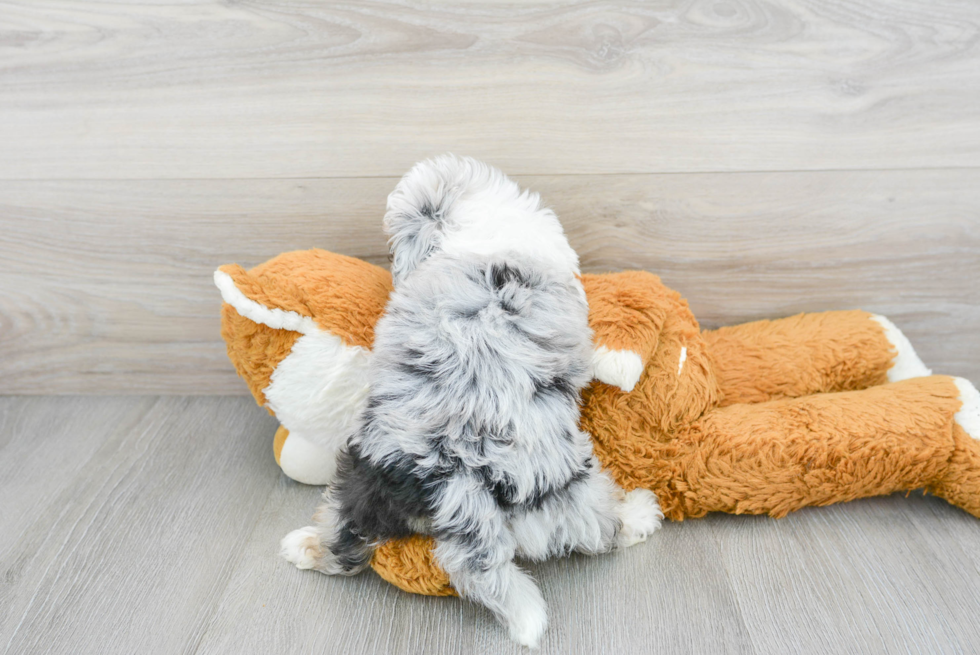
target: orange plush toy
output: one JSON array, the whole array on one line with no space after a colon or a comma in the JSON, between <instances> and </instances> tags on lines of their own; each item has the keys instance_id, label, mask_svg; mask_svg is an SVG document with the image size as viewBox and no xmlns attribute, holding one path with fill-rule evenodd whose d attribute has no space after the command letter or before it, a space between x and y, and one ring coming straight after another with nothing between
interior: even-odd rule
<instances>
[{"instance_id":1,"label":"orange plush toy","mask_svg":"<svg viewBox=\"0 0 980 655\"><path fill-rule=\"evenodd\" d=\"M826 312L702 331L684 299L647 272L583 275L595 343L594 380L582 395L581 427L592 435L596 457L626 491L641 487L654 491L667 518L680 520L714 511L782 516L801 507L922 488L980 518L980 393L965 379L931 375L900 331L885 318L861 311ZM237 265L222 266L214 275L223 297L222 330L231 360L257 400L281 421L273 446L277 461L289 477L311 484L326 484L333 473L334 455L355 423L367 393L367 370L374 329L392 287L388 272L363 261L319 250L285 253L247 272ZM377 550L372 565L383 578L408 591L439 596L455 593L432 557L430 539L415 537L385 544Z\"/></svg>"}]
</instances>

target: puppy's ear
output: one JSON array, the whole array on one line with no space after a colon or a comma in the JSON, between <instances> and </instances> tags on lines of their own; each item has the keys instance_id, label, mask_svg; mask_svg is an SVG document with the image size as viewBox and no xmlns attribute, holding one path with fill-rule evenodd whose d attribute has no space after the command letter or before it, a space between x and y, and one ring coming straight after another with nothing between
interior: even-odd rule
<instances>
[{"instance_id":1,"label":"puppy's ear","mask_svg":"<svg viewBox=\"0 0 980 655\"><path fill-rule=\"evenodd\" d=\"M433 159L419 162L403 177L388 198L384 224L385 231L388 236L391 255L391 272L395 286L435 252L441 249L445 232L453 226L452 208L454 203L476 178L487 177L489 167L469 158L462 158L447 154Z\"/></svg>"}]
</instances>

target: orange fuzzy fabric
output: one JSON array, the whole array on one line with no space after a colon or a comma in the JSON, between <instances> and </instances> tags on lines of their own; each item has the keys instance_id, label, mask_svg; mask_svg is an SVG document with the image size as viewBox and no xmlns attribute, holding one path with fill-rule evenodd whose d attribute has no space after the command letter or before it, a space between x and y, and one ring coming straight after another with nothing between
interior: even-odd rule
<instances>
[{"instance_id":1,"label":"orange fuzzy fabric","mask_svg":"<svg viewBox=\"0 0 980 655\"><path fill-rule=\"evenodd\" d=\"M871 314L861 311L834 311L812 314L802 314L778 320L764 320L704 332L711 355L711 364L722 390L722 405L753 403L818 393L863 389L886 382L892 355L889 344L880 325L871 319Z\"/></svg>"},{"instance_id":2,"label":"orange fuzzy fabric","mask_svg":"<svg viewBox=\"0 0 980 655\"><path fill-rule=\"evenodd\" d=\"M885 385L894 354L881 328L867 312L853 311L802 315L703 332L684 299L647 272L581 276L590 303L590 321L597 345L637 353L645 369L631 393L594 380L582 395L581 426L593 436L595 454L607 471L627 490L642 487L655 491L667 518L680 520L716 511L781 516L808 505L821 505L922 487L980 517L980 447L953 420L961 405L953 379L938 375ZM391 285L387 273L370 265L320 251L287 254L305 264L282 262L259 271L228 271L247 295L267 306L296 310L355 343L368 346ZM433 556L431 538L414 537L380 545L371 564L384 579L407 591L432 595L455 594ZM259 400L270 373L292 345L288 333L277 338L256 326L247 329L227 305L223 314L230 357ZM324 301L308 287L335 284L333 300Z\"/></svg>"},{"instance_id":3,"label":"orange fuzzy fabric","mask_svg":"<svg viewBox=\"0 0 980 655\"><path fill-rule=\"evenodd\" d=\"M370 348L373 342L375 324L383 312L392 288L390 274L385 270L359 259L315 249L284 253L248 271L234 263L218 269L230 276L239 290L248 298L268 308L294 312L313 319L318 326L338 336L348 345ZM301 335L295 332L267 327L240 316L230 304L222 306L222 336L226 342L228 355L240 376L245 380L259 405L265 406L266 400L263 391L268 385L273 371L290 352L295 342Z\"/></svg>"},{"instance_id":4,"label":"orange fuzzy fabric","mask_svg":"<svg viewBox=\"0 0 980 655\"><path fill-rule=\"evenodd\" d=\"M281 466L281 453L289 434L288 430L284 427L280 425L275 434L273 444L273 452L276 463Z\"/></svg>"},{"instance_id":5,"label":"orange fuzzy fabric","mask_svg":"<svg viewBox=\"0 0 980 655\"><path fill-rule=\"evenodd\" d=\"M271 376L280 362L288 356L295 342L301 335L297 332L275 329L252 321L242 316L229 304L223 304L221 334L226 342L227 353L240 377L244 379L257 403L264 408L266 404L266 399L263 391L269 384ZM223 271L229 272L226 267L221 267Z\"/></svg>"},{"instance_id":6,"label":"orange fuzzy fabric","mask_svg":"<svg viewBox=\"0 0 980 655\"><path fill-rule=\"evenodd\" d=\"M385 580L407 592L424 595L443 596L454 596L458 595L450 584L448 576L438 565L433 554L434 540L430 537L416 535L408 538L390 541L375 550L371 563L372 568Z\"/></svg>"}]
</instances>

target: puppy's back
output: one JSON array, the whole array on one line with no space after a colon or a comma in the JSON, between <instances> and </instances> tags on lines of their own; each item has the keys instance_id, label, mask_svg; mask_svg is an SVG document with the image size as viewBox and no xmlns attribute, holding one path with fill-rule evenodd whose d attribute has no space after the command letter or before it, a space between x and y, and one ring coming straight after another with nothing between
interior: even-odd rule
<instances>
[{"instance_id":1,"label":"puppy's back","mask_svg":"<svg viewBox=\"0 0 980 655\"><path fill-rule=\"evenodd\" d=\"M460 504L458 494L494 499L488 502L507 509L531 506L563 487L590 465L591 443L579 429L578 397L588 378L591 342L585 293L578 278L578 262L553 211L541 208L537 195L525 192L502 173L475 160L448 155L418 164L404 177L389 198L385 222L393 254L394 291L376 328L369 401L342 465L358 472L339 492L361 530L381 539L421 528L437 511Z\"/></svg>"},{"instance_id":2,"label":"puppy's back","mask_svg":"<svg viewBox=\"0 0 980 655\"><path fill-rule=\"evenodd\" d=\"M404 488L429 490L436 497L440 482L462 472L492 491L499 504L510 507L535 502L544 494L563 486L591 455L591 447L578 428L578 396L587 380L591 345L586 306L574 276L545 270L518 256L469 257L438 255L425 262L393 292L387 311L376 328L374 374L362 428L351 442L360 457L390 468L380 472L379 489L392 480L413 478ZM420 508L414 500L397 510L417 517Z\"/></svg>"}]
</instances>

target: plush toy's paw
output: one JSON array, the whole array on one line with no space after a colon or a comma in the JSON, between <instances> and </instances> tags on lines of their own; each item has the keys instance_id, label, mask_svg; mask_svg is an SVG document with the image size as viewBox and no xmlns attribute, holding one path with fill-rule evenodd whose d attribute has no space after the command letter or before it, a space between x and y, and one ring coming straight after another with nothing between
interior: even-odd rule
<instances>
[{"instance_id":1,"label":"plush toy's paw","mask_svg":"<svg viewBox=\"0 0 980 655\"><path fill-rule=\"evenodd\" d=\"M276 460L285 474L292 479L303 484L314 485L326 485L332 480L335 471L337 455L335 450L315 444L295 433L288 433L276 451Z\"/></svg>"},{"instance_id":2,"label":"plush toy's paw","mask_svg":"<svg viewBox=\"0 0 980 655\"><path fill-rule=\"evenodd\" d=\"M959 398L962 404L961 409L953 416L956 423L973 438L980 440L980 391L969 381L963 378L953 378L959 392Z\"/></svg>"},{"instance_id":3,"label":"plush toy's paw","mask_svg":"<svg viewBox=\"0 0 980 655\"><path fill-rule=\"evenodd\" d=\"M594 351L591 364L592 364L593 377L605 383L618 387L624 391L628 392L632 391L642 375L644 367L640 355L630 350L612 350L600 345Z\"/></svg>"},{"instance_id":4,"label":"plush toy's paw","mask_svg":"<svg viewBox=\"0 0 980 655\"><path fill-rule=\"evenodd\" d=\"M913 378L931 376L931 370L927 368L916 353L909 340L894 323L882 315L872 315L871 319L881 325L885 332L885 336L895 353L892 359L892 365L887 374L888 382L896 382Z\"/></svg>"},{"instance_id":5,"label":"plush toy's paw","mask_svg":"<svg viewBox=\"0 0 980 655\"><path fill-rule=\"evenodd\" d=\"M280 541L280 555L299 569L311 569L316 568L322 554L319 532L312 525L292 531Z\"/></svg>"},{"instance_id":6,"label":"plush toy's paw","mask_svg":"<svg viewBox=\"0 0 980 655\"><path fill-rule=\"evenodd\" d=\"M644 541L661 526L661 522L664 516L655 493L645 489L637 489L628 493L619 510L622 527L617 537L617 542L620 547L628 547Z\"/></svg>"},{"instance_id":7,"label":"plush toy's paw","mask_svg":"<svg viewBox=\"0 0 980 655\"><path fill-rule=\"evenodd\" d=\"M534 649L539 647L541 638L548 626L547 606L539 590L530 577L522 575L513 582L516 588L511 590L511 597L515 599L505 620L511 639L524 646Z\"/></svg>"}]
</instances>

